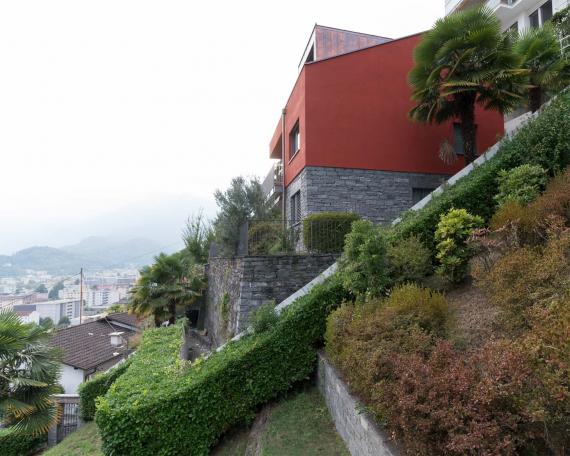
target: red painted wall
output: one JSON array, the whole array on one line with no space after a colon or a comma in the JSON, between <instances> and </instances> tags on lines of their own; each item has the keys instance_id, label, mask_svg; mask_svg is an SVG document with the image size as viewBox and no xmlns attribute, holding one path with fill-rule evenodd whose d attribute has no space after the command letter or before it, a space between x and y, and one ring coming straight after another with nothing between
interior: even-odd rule
<instances>
[{"instance_id":1,"label":"red painted wall","mask_svg":"<svg viewBox=\"0 0 570 456\"><path fill-rule=\"evenodd\" d=\"M413 64L412 56L414 48L421 39L419 34L377 46L306 65L300 75L287 104L285 184L289 184L305 166L317 166L444 174L453 174L464 166L462 158L452 166L445 165L438 157L439 147L444 137L453 143L453 131L452 122L441 125L427 125L412 123L406 116L413 104L410 99L411 90L407 82L407 75ZM500 114L478 109L476 115L478 127L478 148L481 153L495 143L498 136L503 134L503 120ZM292 160L288 161L289 133L297 119L301 119L301 150ZM279 129L279 125L272 141L272 149Z\"/></svg>"}]
</instances>

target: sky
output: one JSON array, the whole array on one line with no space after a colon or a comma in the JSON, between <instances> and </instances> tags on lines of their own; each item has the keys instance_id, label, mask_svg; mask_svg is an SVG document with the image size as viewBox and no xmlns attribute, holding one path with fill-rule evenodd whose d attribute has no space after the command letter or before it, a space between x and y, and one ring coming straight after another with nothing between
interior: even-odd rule
<instances>
[{"instance_id":1,"label":"sky","mask_svg":"<svg viewBox=\"0 0 570 456\"><path fill-rule=\"evenodd\" d=\"M149 237L166 244L178 238L186 217L202 209L210 218L216 213L213 191L226 188L233 176L265 176L270 166L268 144L298 73L297 68L314 23L396 38L428 29L444 11L444 0L373 1L291 0L284 3L263 1L173 1L117 0L81 1L40 0L16 1L0 0L0 254L8 254L32 245L69 245L91 235L127 235Z\"/></svg>"}]
</instances>

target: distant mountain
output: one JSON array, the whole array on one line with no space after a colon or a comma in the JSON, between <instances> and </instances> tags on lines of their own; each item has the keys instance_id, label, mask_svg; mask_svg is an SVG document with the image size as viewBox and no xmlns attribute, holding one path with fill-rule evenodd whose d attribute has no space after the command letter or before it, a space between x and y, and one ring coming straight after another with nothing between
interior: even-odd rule
<instances>
[{"instance_id":1,"label":"distant mountain","mask_svg":"<svg viewBox=\"0 0 570 456\"><path fill-rule=\"evenodd\" d=\"M153 257L161 251L162 246L157 242L144 238L125 239L118 237L110 237L95 236L84 239L77 244L63 247L60 249L66 252L94 260L108 267L133 266L140 266L152 262Z\"/></svg>"},{"instance_id":2,"label":"distant mountain","mask_svg":"<svg viewBox=\"0 0 570 456\"><path fill-rule=\"evenodd\" d=\"M143 238L127 239L112 237L89 237L74 245L57 248L42 246L31 247L17 252L12 256L0 255L0 276L12 276L20 274L26 269L46 271L54 275L76 273L82 267L88 270L97 270L126 267L139 267L152 262L153 257L165 249L161 249L161 245L151 240Z\"/></svg>"}]
</instances>

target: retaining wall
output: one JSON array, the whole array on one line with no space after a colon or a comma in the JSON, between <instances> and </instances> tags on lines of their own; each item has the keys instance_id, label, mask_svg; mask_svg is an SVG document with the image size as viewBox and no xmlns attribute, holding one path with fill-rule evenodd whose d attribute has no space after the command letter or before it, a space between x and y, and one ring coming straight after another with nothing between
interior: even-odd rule
<instances>
[{"instance_id":1,"label":"retaining wall","mask_svg":"<svg viewBox=\"0 0 570 456\"><path fill-rule=\"evenodd\" d=\"M324 398L338 433L344 441L352 456L398 456L402 453L386 434L374 421L370 415L362 410L356 398L352 396L334 368L326 359L323 353L319 353L317 378L319 390Z\"/></svg>"},{"instance_id":2,"label":"retaining wall","mask_svg":"<svg viewBox=\"0 0 570 456\"><path fill-rule=\"evenodd\" d=\"M208 280L208 288L206 304L205 326L212 341L217 346L248 327L251 313L265 303L273 301L279 303L307 284L336 261L337 255L318 255L263 256L232 258L210 258L207 270Z\"/></svg>"}]
</instances>

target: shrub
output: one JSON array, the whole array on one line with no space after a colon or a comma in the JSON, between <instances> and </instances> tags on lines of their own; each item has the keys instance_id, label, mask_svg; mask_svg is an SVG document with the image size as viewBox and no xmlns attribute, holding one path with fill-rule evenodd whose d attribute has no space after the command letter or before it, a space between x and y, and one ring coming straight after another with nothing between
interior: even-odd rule
<instances>
[{"instance_id":1,"label":"shrub","mask_svg":"<svg viewBox=\"0 0 570 456\"><path fill-rule=\"evenodd\" d=\"M420 280L428 275L432 271L431 257L431 253L419 239L417 236L413 235L406 239L397 240L387 248L387 257L389 270L389 274L394 283L415 282Z\"/></svg>"},{"instance_id":2,"label":"shrub","mask_svg":"<svg viewBox=\"0 0 570 456\"><path fill-rule=\"evenodd\" d=\"M387 263L387 251L388 243L382 227L375 227L370 221L357 221L352 224L352 229L346 238L343 254L339 262L339 273L346 289L357 295L362 295L366 293L372 296L379 296L385 293L386 289L390 284Z\"/></svg>"},{"instance_id":3,"label":"shrub","mask_svg":"<svg viewBox=\"0 0 570 456\"><path fill-rule=\"evenodd\" d=\"M251 421L258 406L275 397L311 375L316 364L316 347L322 342L328 313L340 302L348 296L337 279L332 278L322 285L314 287L312 291L284 310L273 330L248 336L229 344L222 350L213 354L206 360L198 360L191 367L177 358L181 339L176 327L164 328L145 332L142 345L127 372L117 380L105 396L99 400L96 421L103 437L103 453L108 454L128 454L162 456L178 454L206 455L223 433L238 424Z\"/></svg>"},{"instance_id":4,"label":"shrub","mask_svg":"<svg viewBox=\"0 0 570 456\"><path fill-rule=\"evenodd\" d=\"M254 311L252 315L250 324L253 329L254 333L262 333L269 330L273 328L278 320L278 315L275 311L275 302L270 302L262 305Z\"/></svg>"},{"instance_id":5,"label":"shrub","mask_svg":"<svg viewBox=\"0 0 570 456\"><path fill-rule=\"evenodd\" d=\"M462 455L469 454L492 454L517 455L525 442L532 441L532 435L524 426L533 422L526 414L524 399L528 399L535 386L524 355L509 343L491 341L480 351L468 356L456 352L447 341L438 343L430 356L426 357L416 354L395 354L392 359L395 368L394 379L385 385L385 406L388 410L389 428L404 441L410 453Z\"/></svg>"},{"instance_id":6,"label":"shrub","mask_svg":"<svg viewBox=\"0 0 570 456\"><path fill-rule=\"evenodd\" d=\"M570 284L570 231L557 236L552 237L543 249L535 248L526 246L514 249L496 261L491 270L476 277L478 283L487 293L492 303L502 308L505 314L504 322L507 328L515 329L527 326L526 310L536 303L545 301L569 288Z\"/></svg>"},{"instance_id":7,"label":"shrub","mask_svg":"<svg viewBox=\"0 0 570 456\"><path fill-rule=\"evenodd\" d=\"M435 234L435 238L437 242L437 258L441 264L438 270L438 272L448 278L451 282L456 283L464 279L467 273L468 265L470 259L472 255L472 250L467 241L475 229L483 226L483 219L477 216L473 216L464 209L452 209L447 214L442 215Z\"/></svg>"},{"instance_id":8,"label":"shrub","mask_svg":"<svg viewBox=\"0 0 570 456\"><path fill-rule=\"evenodd\" d=\"M15 433L5 433L6 429L0 431L0 454L3 456L27 456L36 454L40 446L44 445L47 440L47 435L45 434L36 437L24 435L20 435Z\"/></svg>"},{"instance_id":9,"label":"shrub","mask_svg":"<svg viewBox=\"0 0 570 456\"><path fill-rule=\"evenodd\" d=\"M570 165L570 93L564 93L559 96L534 119L526 124L511 138L503 139L496 156L474 170L467 176L461 179L454 185L432 200L420 211L410 211L402 217L402 221L395 226L395 238L404 239L414 234L424 241L434 257L436 252L434 234L441 215L455 207L465 208L469 213L482 217L485 221L489 220L495 211L496 204L494 198L497 191L497 175L502 170L507 170L526 163L542 166L551 177Z\"/></svg>"},{"instance_id":10,"label":"shrub","mask_svg":"<svg viewBox=\"0 0 570 456\"><path fill-rule=\"evenodd\" d=\"M126 360L126 361L112 368L106 372L97 375L92 379L80 385L79 389L80 403L79 413L82 419L86 421L92 421L94 418L96 410L96 402L97 398L104 396L116 379L125 373L129 366L131 360Z\"/></svg>"},{"instance_id":11,"label":"shrub","mask_svg":"<svg viewBox=\"0 0 570 456\"><path fill-rule=\"evenodd\" d=\"M309 252L326 253L337 253L342 252L344 245L346 236L351 230L352 223L360 218L358 214L354 213L332 212L323 212L319 213L314 213L306 217L303 221L303 235L304 245Z\"/></svg>"},{"instance_id":12,"label":"shrub","mask_svg":"<svg viewBox=\"0 0 570 456\"><path fill-rule=\"evenodd\" d=\"M281 226L279 221L266 221L262 222L252 222L252 224L248 231L248 254L253 256L258 255L268 255L274 246L279 243L283 235L283 227Z\"/></svg>"},{"instance_id":13,"label":"shrub","mask_svg":"<svg viewBox=\"0 0 570 456\"><path fill-rule=\"evenodd\" d=\"M536 198L545 187L547 179L546 171L541 166L537 165L524 164L508 171L504 169L500 171L497 179L498 187L498 192L495 198L499 206L509 202L515 201L524 206Z\"/></svg>"},{"instance_id":14,"label":"shrub","mask_svg":"<svg viewBox=\"0 0 570 456\"><path fill-rule=\"evenodd\" d=\"M394 288L390 297L380 301L373 300L363 304L346 304L331 314L327 321L327 329L325 338L327 355L340 370L353 391L362 397L379 420L384 421L386 410L383 398L383 383L392 376L395 367L389 358L395 353L429 353L436 339L448 333L449 312L447 303L442 294L410 284Z\"/></svg>"}]
</instances>

